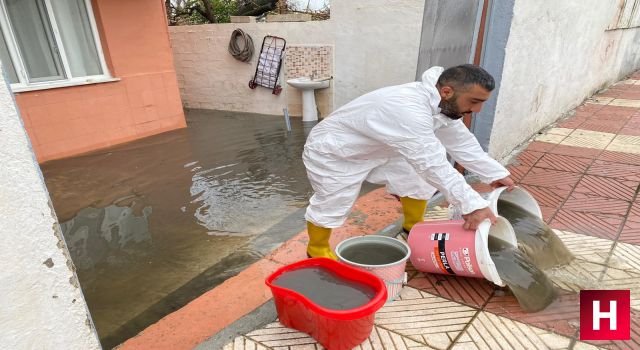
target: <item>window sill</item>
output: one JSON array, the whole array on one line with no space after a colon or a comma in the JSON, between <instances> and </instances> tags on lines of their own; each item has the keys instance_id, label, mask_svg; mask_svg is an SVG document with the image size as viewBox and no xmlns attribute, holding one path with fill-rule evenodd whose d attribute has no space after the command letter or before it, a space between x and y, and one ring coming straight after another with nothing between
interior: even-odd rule
<instances>
[{"instance_id":1,"label":"window sill","mask_svg":"<svg viewBox=\"0 0 640 350\"><path fill-rule=\"evenodd\" d=\"M120 81L120 78L104 77L94 78L78 80L70 80L58 82L50 82L39 84L32 84L27 86L21 85L11 86L12 92L16 93L51 89L78 86L95 84L113 82Z\"/></svg>"}]
</instances>

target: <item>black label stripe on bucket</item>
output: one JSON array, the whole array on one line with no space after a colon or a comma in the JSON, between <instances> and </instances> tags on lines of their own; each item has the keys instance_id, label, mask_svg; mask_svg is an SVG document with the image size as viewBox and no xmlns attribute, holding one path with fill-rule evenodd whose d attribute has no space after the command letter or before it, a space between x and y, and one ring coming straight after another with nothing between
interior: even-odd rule
<instances>
[{"instance_id":1,"label":"black label stripe on bucket","mask_svg":"<svg viewBox=\"0 0 640 350\"><path fill-rule=\"evenodd\" d=\"M441 266L442 268L443 266L447 273L454 275L456 274L451 267L448 261L446 254L445 239L441 239L439 240L438 241L438 258L442 264Z\"/></svg>"}]
</instances>

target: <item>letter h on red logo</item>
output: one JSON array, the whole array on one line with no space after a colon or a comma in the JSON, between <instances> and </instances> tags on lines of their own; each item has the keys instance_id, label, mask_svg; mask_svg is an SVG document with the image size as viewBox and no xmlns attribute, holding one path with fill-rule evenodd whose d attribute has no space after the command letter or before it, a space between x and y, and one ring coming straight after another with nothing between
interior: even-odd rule
<instances>
[{"instance_id":1,"label":"letter h on red logo","mask_svg":"<svg viewBox=\"0 0 640 350\"><path fill-rule=\"evenodd\" d=\"M630 290L582 290L580 293L580 340L630 340Z\"/></svg>"}]
</instances>

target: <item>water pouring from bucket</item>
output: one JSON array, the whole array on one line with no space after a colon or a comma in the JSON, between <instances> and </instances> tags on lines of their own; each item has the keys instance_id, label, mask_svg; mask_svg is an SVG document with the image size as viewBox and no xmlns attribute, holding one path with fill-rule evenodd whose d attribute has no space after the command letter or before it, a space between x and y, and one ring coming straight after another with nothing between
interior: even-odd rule
<instances>
[{"instance_id":1,"label":"water pouring from bucket","mask_svg":"<svg viewBox=\"0 0 640 350\"><path fill-rule=\"evenodd\" d=\"M416 224L410 232L408 242L412 250L411 263L419 270L425 272L469 277L484 278L499 286L509 286L525 311L532 312L538 311L549 305L556 297L555 288L542 269L568 264L573 257L551 229L544 224L540 208L534 198L522 188L517 187L508 192L502 187L486 195L498 220L492 225L488 220L482 223L476 231L466 230L462 227L464 220L456 220L425 222Z\"/></svg>"}]
</instances>

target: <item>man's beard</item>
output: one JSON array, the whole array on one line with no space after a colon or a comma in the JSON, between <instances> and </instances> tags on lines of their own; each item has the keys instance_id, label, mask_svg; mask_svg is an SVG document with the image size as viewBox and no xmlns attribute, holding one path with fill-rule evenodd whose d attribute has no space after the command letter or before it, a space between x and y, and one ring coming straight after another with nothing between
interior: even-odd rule
<instances>
[{"instance_id":1,"label":"man's beard","mask_svg":"<svg viewBox=\"0 0 640 350\"><path fill-rule=\"evenodd\" d=\"M441 110L441 113L453 120L456 120L462 118L463 116L458 107L456 102L458 97L454 95L453 97L448 100L441 100L440 106Z\"/></svg>"}]
</instances>

